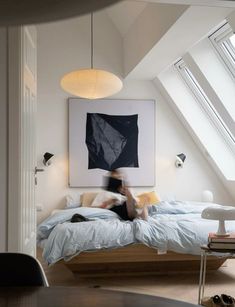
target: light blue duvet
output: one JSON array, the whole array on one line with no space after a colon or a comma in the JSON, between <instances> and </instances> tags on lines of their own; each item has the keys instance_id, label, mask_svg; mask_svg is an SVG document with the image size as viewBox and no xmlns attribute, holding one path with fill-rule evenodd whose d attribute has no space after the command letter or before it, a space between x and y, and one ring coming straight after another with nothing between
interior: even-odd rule
<instances>
[{"instance_id":1,"label":"light blue duvet","mask_svg":"<svg viewBox=\"0 0 235 307\"><path fill-rule=\"evenodd\" d=\"M134 243L142 243L148 246L153 247L162 252L169 250L180 253L200 254L200 246L207 243L208 232L216 232L218 225L218 221L214 221L206 220L201 218L201 213L203 209L209 206L220 206L215 204L173 201L169 202L164 201L157 205L149 207L149 216L147 221L136 219L132 222L128 221L121 221L115 213L109 210L96 208L79 208L63 210L48 218L38 226L38 243L45 242L43 256L48 264L52 264L63 258L69 260L76 255L83 251L92 251L104 248L115 248L128 245ZM78 223L70 223L69 221L74 213L80 213L93 221ZM227 231L231 231L235 232L235 221L226 222Z\"/></svg>"},{"instance_id":2,"label":"light blue duvet","mask_svg":"<svg viewBox=\"0 0 235 307\"><path fill-rule=\"evenodd\" d=\"M173 201L171 202L162 202L157 206L150 207L150 214L148 221L138 220L135 221L135 237L138 242L141 242L151 247L156 247L160 252L165 252L168 250L181 253L200 255L200 246L207 244L208 236L208 232L216 232L218 227L218 221L202 219L201 214L202 210L209 206L213 206L220 207L220 205L206 203ZM228 232L235 232L235 221L226 221L226 228Z\"/></svg>"},{"instance_id":3,"label":"light blue duvet","mask_svg":"<svg viewBox=\"0 0 235 307\"><path fill-rule=\"evenodd\" d=\"M42 246L42 241L44 246L43 257L47 262L49 264L53 264L63 258L66 262L76 255L83 251L92 251L104 248L115 248L125 246L135 242L133 230L133 223L129 221L124 222L120 220L117 214L107 209L93 208L87 208L83 207L81 208L69 209L63 210L49 217L42 223L38 226L37 237L38 244ZM78 213L92 220L90 222L70 223L69 221L74 213Z\"/></svg>"}]
</instances>

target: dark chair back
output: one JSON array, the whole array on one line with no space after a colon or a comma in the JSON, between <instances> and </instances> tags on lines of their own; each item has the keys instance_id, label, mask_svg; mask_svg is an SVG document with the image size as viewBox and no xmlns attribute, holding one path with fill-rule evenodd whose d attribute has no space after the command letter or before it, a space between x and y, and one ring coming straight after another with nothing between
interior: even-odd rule
<instances>
[{"instance_id":1,"label":"dark chair back","mask_svg":"<svg viewBox=\"0 0 235 307\"><path fill-rule=\"evenodd\" d=\"M42 286L47 287L48 283L44 272L41 265L38 260L26 254L18 253L11 253L5 252L7 253L0 253L0 287L5 286Z\"/></svg>"}]
</instances>

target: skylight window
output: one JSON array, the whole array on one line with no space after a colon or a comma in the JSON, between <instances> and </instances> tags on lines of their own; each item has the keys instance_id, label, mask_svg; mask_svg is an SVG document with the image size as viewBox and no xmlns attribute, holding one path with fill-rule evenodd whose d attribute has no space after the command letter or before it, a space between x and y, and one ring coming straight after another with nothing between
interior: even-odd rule
<instances>
[{"instance_id":1,"label":"skylight window","mask_svg":"<svg viewBox=\"0 0 235 307\"><path fill-rule=\"evenodd\" d=\"M235 79L235 34L234 34L232 29L228 23L226 23L210 36L209 38L225 65Z\"/></svg>"},{"instance_id":2,"label":"skylight window","mask_svg":"<svg viewBox=\"0 0 235 307\"><path fill-rule=\"evenodd\" d=\"M217 111L201 86L195 77L192 72L187 66L183 60L180 60L176 65L177 68L187 85L190 89L194 95L196 99L200 104L204 111L208 116L208 119L211 120L214 125L215 128L219 131L222 136L227 142L231 149L235 150L235 137L229 129Z\"/></svg>"},{"instance_id":3,"label":"skylight window","mask_svg":"<svg viewBox=\"0 0 235 307\"><path fill-rule=\"evenodd\" d=\"M170 67L159 75L158 78L159 85L162 90L163 94L166 93L167 97L171 103L173 103L183 123L195 141L204 153L207 158L216 170L223 180L230 181L235 181L235 148L234 137L221 121L219 114L216 114L216 110L214 110L211 97L207 93L207 88L204 88L204 84L194 69L193 65L189 66L191 61L185 56L186 60L188 60L189 64L185 61L183 59L176 63L174 67Z\"/></svg>"},{"instance_id":4,"label":"skylight window","mask_svg":"<svg viewBox=\"0 0 235 307\"><path fill-rule=\"evenodd\" d=\"M233 34L229 39L229 40L231 43L233 47L234 50L235 46L235 34Z\"/></svg>"}]
</instances>

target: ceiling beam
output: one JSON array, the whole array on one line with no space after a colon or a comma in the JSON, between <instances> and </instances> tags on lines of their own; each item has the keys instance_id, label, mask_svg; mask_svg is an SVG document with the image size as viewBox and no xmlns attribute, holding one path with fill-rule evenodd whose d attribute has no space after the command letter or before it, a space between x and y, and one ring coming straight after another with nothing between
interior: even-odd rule
<instances>
[{"instance_id":1,"label":"ceiling beam","mask_svg":"<svg viewBox=\"0 0 235 307\"><path fill-rule=\"evenodd\" d=\"M220 7L231 8L235 8L235 1L231 0L136 0L134 1L141 2L157 3L170 4L191 5L194 6L201 6Z\"/></svg>"}]
</instances>

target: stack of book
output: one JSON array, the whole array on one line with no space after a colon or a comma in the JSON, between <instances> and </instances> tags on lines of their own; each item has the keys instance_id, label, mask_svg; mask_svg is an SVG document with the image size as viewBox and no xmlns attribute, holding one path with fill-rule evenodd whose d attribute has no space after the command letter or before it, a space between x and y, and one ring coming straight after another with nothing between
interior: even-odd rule
<instances>
[{"instance_id":1,"label":"stack of book","mask_svg":"<svg viewBox=\"0 0 235 307\"><path fill-rule=\"evenodd\" d=\"M226 250L235 250L235 233L231 233L227 236L218 236L214 233L209 233L208 240L208 246L210 249L214 249L221 250L219 249Z\"/></svg>"}]
</instances>

